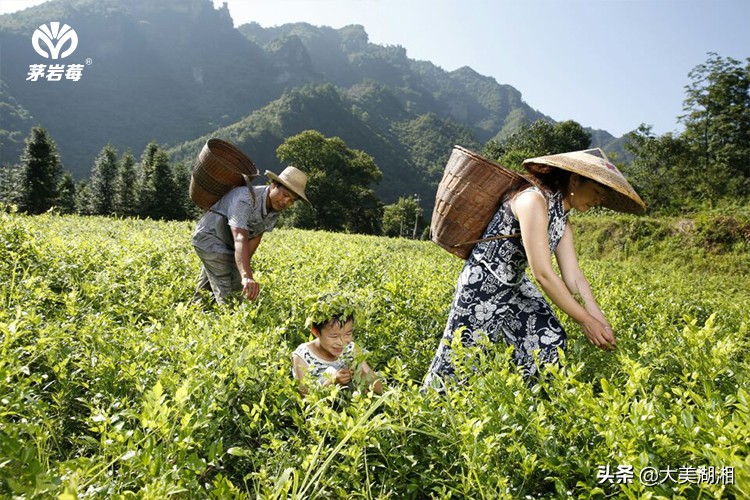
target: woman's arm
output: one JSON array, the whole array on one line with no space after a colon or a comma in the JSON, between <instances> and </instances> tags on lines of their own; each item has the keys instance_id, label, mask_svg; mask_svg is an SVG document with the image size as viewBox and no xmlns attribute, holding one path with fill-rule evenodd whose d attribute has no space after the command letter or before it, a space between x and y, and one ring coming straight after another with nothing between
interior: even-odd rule
<instances>
[{"instance_id":1,"label":"woman's arm","mask_svg":"<svg viewBox=\"0 0 750 500\"><path fill-rule=\"evenodd\" d=\"M605 326L611 333L611 328L606 318L594 296L588 281L580 268L575 251L573 230L572 225L568 222L562 238L558 245L555 254L563 279L568 289L571 293L584 307L588 312L605 325Z\"/></svg>"},{"instance_id":2,"label":"woman's arm","mask_svg":"<svg viewBox=\"0 0 750 500\"><path fill-rule=\"evenodd\" d=\"M549 247L547 202L542 194L534 191L527 191L519 194L513 203L513 209L520 223L522 240L532 273L549 298L564 312L581 325L588 339L595 345L603 349L614 347L614 337L611 333L606 331L606 325L596 318L577 301L561 278L557 275L552 265Z\"/></svg>"}]
</instances>

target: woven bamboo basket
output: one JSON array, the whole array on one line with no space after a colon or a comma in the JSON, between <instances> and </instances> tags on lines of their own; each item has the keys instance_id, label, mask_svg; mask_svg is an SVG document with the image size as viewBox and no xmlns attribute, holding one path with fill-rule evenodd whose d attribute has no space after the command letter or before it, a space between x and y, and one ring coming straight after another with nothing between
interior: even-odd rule
<instances>
[{"instance_id":1,"label":"woven bamboo basket","mask_svg":"<svg viewBox=\"0 0 750 500\"><path fill-rule=\"evenodd\" d=\"M212 206L225 194L235 187L249 184L254 177L258 175L258 171L253 161L234 145L220 139L213 138L208 140L200 152L192 171L189 193L191 198L201 209L206 210Z\"/></svg>"},{"instance_id":2,"label":"woven bamboo basket","mask_svg":"<svg viewBox=\"0 0 750 500\"><path fill-rule=\"evenodd\" d=\"M522 176L496 163L456 144L448 161L441 181L438 187L431 225L431 240L451 253L463 259L468 258L476 240L480 239L489 222L497 210L504 194L510 185Z\"/></svg>"}]
</instances>

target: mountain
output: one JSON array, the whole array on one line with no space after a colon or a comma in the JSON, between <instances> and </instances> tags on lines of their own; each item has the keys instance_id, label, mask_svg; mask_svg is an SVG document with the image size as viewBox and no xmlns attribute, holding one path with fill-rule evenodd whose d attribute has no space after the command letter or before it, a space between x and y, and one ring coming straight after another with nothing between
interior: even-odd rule
<instances>
[{"instance_id":1,"label":"mountain","mask_svg":"<svg viewBox=\"0 0 750 500\"><path fill-rule=\"evenodd\" d=\"M281 97L238 122L172 148L168 150L176 160L190 162L209 138L218 137L233 143L249 154L260 170L278 168L275 151L285 138L313 128L330 137L339 136L351 147L369 152L385 176L375 192L387 202L395 201L399 196L417 194L424 200L429 200L426 206L431 210L431 203L444 166L454 143L478 146L469 128L430 114L412 117L395 96L385 87L369 82L345 91L329 83L316 85L312 84L286 91Z\"/></svg>"},{"instance_id":2,"label":"mountain","mask_svg":"<svg viewBox=\"0 0 750 500\"><path fill-rule=\"evenodd\" d=\"M210 0L163 0L156 2L141 0L57 0L15 14L0 16L0 55L2 59L3 101L9 100L8 94L31 114L34 122L44 125L56 141L66 167L78 177L86 176L96 154L106 143L140 152L151 139L166 143L180 142L237 120L278 96L280 89L273 82L274 72L266 53L235 30L227 9L214 10ZM61 62L84 64L81 80L27 81L30 64L53 64L36 54L31 44L31 35L38 26L52 21L67 23L77 32L79 43L74 54ZM18 143L3 143L2 162L13 162L18 152Z\"/></svg>"},{"instance_id":3,"label":"mountain","mask_svg":"<svg viewBox=\"0 0 750 500\"><path fill-rule=\"evenodd\" d=\"M263 170L280 168L274 152L286 137L313 127L328 136L340 136L350 147L361 149L374 157L385 176L376 190L386 203L411 193L430 199L454 143L477 148L491 139L505 138L522 124L541 118L553 120L524 102L520 91L466 67L448 72L430 62L410 59L403 47L371 44L363 26L353 25L338 29L295 23L266 29L254 22L235 28L226 6L216 9L210 0L55 0L21 12L0 16L0 163L15 163L31 126L41 124L56 141L64 166L78 178L87 176L98 152L106 144L139 154L151 139L169 147L175 158L191 162L208 137L221 137L237 143ZM38 27L55 21L74 28L79 43L72 55L57 61L47 60L35 52L31 36ZM49 81L46 75L31 79L32 65L81 65L80 80ZM595 146L617 145L618 140L604 131L592 131Z\"/></svg>"}]
</instances>

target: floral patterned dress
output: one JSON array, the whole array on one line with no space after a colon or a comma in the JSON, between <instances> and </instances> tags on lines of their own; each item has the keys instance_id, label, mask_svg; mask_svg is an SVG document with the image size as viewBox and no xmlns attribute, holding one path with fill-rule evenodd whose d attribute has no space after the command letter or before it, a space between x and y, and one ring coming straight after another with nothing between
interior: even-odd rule
<instances>
[{"instance_id":1,"label":"floral patterned dress","mask_svg":"<svg viewBox=\"0 0 750 500\"><path fill-rule=\"evenodd\" d=\"M450 345L457 330L462 327L461 341L464 346L474 346L483 335L494 343L503 340L514 347L513 357L527 378L538 373L538 367L534 360L535 351L540 363L553 363L558 361L557 347L566 348L566 334L549 304L525 273L529 263L520 237L481 242L475 246L460 275L443 337L426 376L425 386L442 389L443 383L455 377ZM567 214L564 210L561 192L550 194L533 187L529 187L544 195L548 202L548 234L550 251L554 253L567 225ZM512 212L509 200L505 200L493 217L482 238L505 234L520 234L520 223Z\"/></svg>"}]
</instances>

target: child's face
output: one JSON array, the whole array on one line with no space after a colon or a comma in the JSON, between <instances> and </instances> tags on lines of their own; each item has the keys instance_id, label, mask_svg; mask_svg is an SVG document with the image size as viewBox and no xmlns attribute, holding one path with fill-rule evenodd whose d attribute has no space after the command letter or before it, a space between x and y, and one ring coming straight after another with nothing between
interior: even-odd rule
<instances>
[{"instance_id":1,"label":"child's face","mask_svg":"<svg viewBox=\"0 0 750 500\"><path fill-rule=\"evenodd\" d=\"M348 344L352 341L353 333L353 319L345 323L331 322L324 325L316 335L318 339L320 348L333 359L337 359L341 355Z\"/></svg>"}]
</instances>

